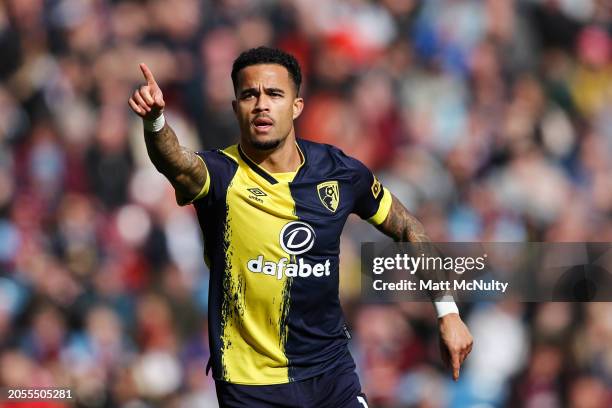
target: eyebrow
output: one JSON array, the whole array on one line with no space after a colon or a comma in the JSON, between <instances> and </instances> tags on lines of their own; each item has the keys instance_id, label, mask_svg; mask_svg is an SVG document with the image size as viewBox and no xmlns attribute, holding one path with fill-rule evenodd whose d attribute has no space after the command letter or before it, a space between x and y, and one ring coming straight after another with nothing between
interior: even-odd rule
<instances>
[{"instance_id":1,"label":"eyebrow","mask_svg":"<svg viewBox=\"0 0 612 408\"><path fill-rule=\"evenodd\" d=\"M284 90L277 88L268 88L265 90L269 93L273 92L278 93L284 94L285 92Z\"/></svg>"},{"instance_id":2,"label":"eyebrow","mask_svg":"<svg viewBox=\"0 0 612 408\"><path fill-rule=\"evenodd\" d=\"M252 87L242 90L240 93L241 96L251 94L256 94L260 91L256 88ZM267 93L276 93L285 94L285 91L279 88L266 88L265 91Z\"/></svg>"}]
</instances>

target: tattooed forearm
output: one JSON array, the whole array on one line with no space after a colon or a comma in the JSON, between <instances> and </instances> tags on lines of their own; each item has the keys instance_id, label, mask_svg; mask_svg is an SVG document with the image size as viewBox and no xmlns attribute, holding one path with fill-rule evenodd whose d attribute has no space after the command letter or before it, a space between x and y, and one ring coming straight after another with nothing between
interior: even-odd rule
<instances>
[{"instance_id":1,"label":"tattooed forearm","mask_svg":"<svg viewBox=\"0 0 612 408\"><path fill-rule=\"evenodd\" d=\"M426 234L423 226L401 203L395 196L392 196L392 201L391 208L387 217L383 223L377 227L378 229L385 234L391 237L396 241L403 242L430 242L429 238Z\"/></svg>"},{"instance_id":2,"label":"tattooed forearm","mask_svg":"<svg viewBox=\"0 0 612 408\"><path fill-rule=\"evenodd\" d=\"M172 128L166 123L163 128L158 132L149 132L145 131L145 141L148 154L156 169L167 177L181 197L187 199L195 197L199 192L206 181L207 173L206 168L202 162L195 153L181 146Z\"/></svg>"},{"instance_id":3,"label":"tattooed forearm","mask_svg":"<svg viewBox=\"0 0 612 408\"><path fill-rule=\"evenodd\" d=\"M407 210L395 196L392 196L392 204L388 216L378 229L398 242L408 242L413 243L403 249L414 256L439 256L439 253L425 232L423 225ZM443 270L424 271L421 267L415 271L420 279L434 280L440 282L448 279L448 274ZM433 300L440 299L444 296L450 293L444 290L427 290L428 296Z\"/></svg>"}]
</instances>

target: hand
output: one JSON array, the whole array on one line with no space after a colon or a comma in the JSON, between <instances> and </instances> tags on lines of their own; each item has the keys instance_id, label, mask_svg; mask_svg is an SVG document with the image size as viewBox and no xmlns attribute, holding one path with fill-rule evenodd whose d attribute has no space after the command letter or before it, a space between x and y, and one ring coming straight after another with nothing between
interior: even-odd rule
<instances>
[{"instance_id":1,"label":"hand","mask_svg":"<svg viewBox=\"0 0 612 408\"><path fill-rule=\"evenodd\" d=\"M144 119L147 120L155 120L162 113L165 106L162 93L154 78L152 73L144 63L140 63L139 66L143 74L147 84L139 87L129 99L128 103L133 111Z\"/></svg>"},{"instance_id":2,"label":"hand","mask_svg":"<svg viewBox=\"0 0 612 408\"><path fill-rule=\"evenodd\" d=\"M439 318L440 342L440 349L443 361L448 367L452 368L453 374L453 378L456 382L459 377L460 366L465 360L472 349L473 343L473 339L467 327L457 313L451 313Z\"/></svg>"}]
</instances>

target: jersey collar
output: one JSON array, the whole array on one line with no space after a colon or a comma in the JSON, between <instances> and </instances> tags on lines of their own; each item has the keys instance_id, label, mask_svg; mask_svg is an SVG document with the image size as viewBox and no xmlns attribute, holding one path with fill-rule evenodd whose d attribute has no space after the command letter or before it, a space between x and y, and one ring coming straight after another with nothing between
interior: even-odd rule
<instances>
[{"instance_id":1,"label":"jersey collar","mask_svg":"<svg viewBox=\"0 0 612 408\"><path fill-rule=\"evenodd\" d=\"M278 183L277 179L273 177L273 175L266 170L250 159L242 149L239 143L238 146L238 151L240 156L245 163L255 172L271 184L274 185ZM296 146L300 155L301 162L295 172L296 176L306 163L306 156L297 142L296 138Z\"/></svg>"}]
</instances>

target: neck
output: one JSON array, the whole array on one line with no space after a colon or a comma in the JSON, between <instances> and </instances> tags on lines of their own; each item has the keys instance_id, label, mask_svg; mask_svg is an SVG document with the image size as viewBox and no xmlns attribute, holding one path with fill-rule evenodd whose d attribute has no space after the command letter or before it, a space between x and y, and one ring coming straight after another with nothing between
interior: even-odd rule
<instances>
[{"instance_id":1,"label":"neck","mask_svg":"<svg viewBox=\"0 0 612 408\"><path fill-rule=\"evenodd\" d=\"M302 160L295 141L295 135L292 133L274 149L264 151L256 149L249 143L241 140L240 146L245 154L253 161L270 173L283 173L296 171L300 165Z\"/></svg>"}]
</instances>

